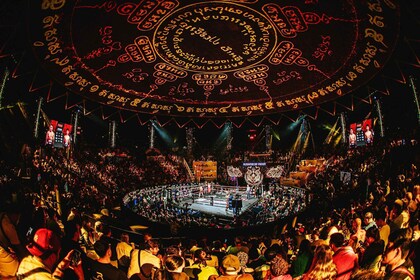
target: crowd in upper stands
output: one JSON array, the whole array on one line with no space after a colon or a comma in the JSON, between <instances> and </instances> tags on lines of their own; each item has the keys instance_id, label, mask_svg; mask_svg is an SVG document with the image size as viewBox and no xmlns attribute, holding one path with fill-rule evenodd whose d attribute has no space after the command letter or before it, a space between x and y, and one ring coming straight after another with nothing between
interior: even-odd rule
<instances>
[{"instance_id":1,"label":"crowd in upper stands","mask_svg":"<svg viewBox=\"0 0 420 280\"><path fill-rule=\"evenodd\" d=\"M223 238L209 237L159 239L159 235L143 234L143 241L130 242L131 232L119 231L111 225L122 218L113 209L120 205L124 195L138 188L181 183L188 183L188 176L177 163L176 157L147 158L141 165L132 157L119 151L112 156L107 156L107 152L79 151L70 157L60 150L48 154L39 149L34 152L31 187L17 188L16 168L2 164L0 188L3 193L0 218L0 279L7 279L79 279L147 279L196 280L261 279L414 279L419 270L419 212L420 192L418 164L418 145L416 141L403 142L397 140L372 146L324 154L330 164L324 171L316 174L305 186L311 194L307 210L298 215L294 222L263 235L253 235L252 231L245 231L240 236ZM289 205L302 205L302 201L291 203L295 196L286 193L280 186L267 186L267 196L261 199L262 215L271 214L275 219L286 215ZM170 212L156 212L156 219L162 215L170 221ZM342 172L351 173L349 180L344 180ZM91 217L98 212L103 215L99 218ZM262 216L254 216L258 221Z\"/></svg>"}]
</instances>

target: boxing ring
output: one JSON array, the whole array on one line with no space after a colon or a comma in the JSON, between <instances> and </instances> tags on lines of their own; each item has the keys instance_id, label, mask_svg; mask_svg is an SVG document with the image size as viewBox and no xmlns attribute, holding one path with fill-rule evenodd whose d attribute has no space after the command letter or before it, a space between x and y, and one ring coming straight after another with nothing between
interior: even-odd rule
<instances>
[{"instance_id":1,"label":"boxing ring","mask_svg":"<svg viewBox=\"0 0 420 280\"><path fill-rule=\"evenodd\" d=\"M216 185L212 187L212 191L200 193L200 187L196 188L191 195L180 198L176 204L180 207L202 212L211 215L232 219L237 214L239 215L246 211L257 203L258 199L254 193L250 194L246 192L246 187L228 186ZM229 196L232 196L233 203L229 203ZM235 207L235 204L240 204L241 206L239 209Z\"/></svg>"}]
</instances>

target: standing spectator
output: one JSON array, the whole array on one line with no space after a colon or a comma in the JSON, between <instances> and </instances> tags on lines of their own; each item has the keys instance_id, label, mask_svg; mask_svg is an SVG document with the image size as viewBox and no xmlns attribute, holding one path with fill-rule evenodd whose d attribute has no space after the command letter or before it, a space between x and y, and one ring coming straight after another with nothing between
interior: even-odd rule
<instances>
[{"instance_id":1,"label":"standing spectator","mask_svg":"<svg viewBox=\"0 0 420 280\"><path fill-rule=\"evenodd\" d=\"M393 207L390 214L390 221L391 219L390 225L391 229L391 233L395 231L396 230L403 228L407 228L409 224L409 220L410 218L407 206L408 206L404 201L404 200L397 199L394 203Z\"/></svg>"},{"instance_id":2,"label":"standing spectator","mask_svg":"<svg viewBox=\"0 0 420 280\"><path fill-rule=\"evenodd\" d=\"M160 268L162 267L161 263L161 259L157 256L159 251L159 244L151 238L145 244L144 250L134 249L131 254L130 265L128 269L128 277L131 278L132 276L141 272L141 267L145 264L151 264L153 267Z\"/></svg>"},{"instance_id":3,"label":"standing spectator","mask_svg":"<svg viewBox=\"0 0 420 280\"><path fill-rule=\"evenodd\" d=\"M293 277L297 277L303 275L309 268L311 264L313 255L312 254L310 241L307 239L303 239L300 244L297 258L293 261L292 266L292 275ZM331 244L331 240L330 238L330 242Z\"/></svg>"},{"instance_id":4,"label":"standing spectator","mask_svg":"<svg viewBox=\"0 0 420 280\"><path fill-rule=\"evenodd\" d=\"M362 244L365 242L366 232L363 228L362 230L362 222L360 218L357 218L353 220L352 224L352 228L354 233L351 236L349 242L349 244L353 249L355 252L360 246L360 244Z\"/></svg>"},{"instance_id":5,"label":"standing spectator","mask_svg":"<svg viewBox=\"0 0 420 280\"><path fill-rule=\"evenodd\" d=\"M367 230L366 235L366 240L364 244L361 249L360 267L370 269L377 272L379 271L379 263L385 247L384 245L384 241L380 239L379 232L376 227L372 227Z\"/></svg>"},{"instance_id":6,"label":"standing spectator","mask_svg":"<svg viewBox=\"0 0 420 280\"><path fill-rule=\"evenodd\" d=\"M386 223L387 215L386 211L382 210L376 214L376 222L379 230L380 238L380 239L384 241L384 242L385 249L388 243L388 239L390 234L390 226Z\"/></svg>"},{"instance_id":7,"label":"standing spectator","mask_svg":"<svg viewBox=\"0 0 420 280\"><path fill-rule=\"evenodd\" d=\"M96 221L94 225L93 238L93 240L99 240L103 234L103 228L104 226L102 222L100 221Z\"/></svg>"},{"instance_id":8,"label":"standing spectator","mask_svg":"<svg viewBox=\"0 0 420 280\"><path fill-rule=\"evenodd\" d=\"M54 232L45 228L42 228L37 230L31 243L26 247L30 253L30 255L24 258L20 264L17 273L18 279L32 280L47 279L60 279L63 275L63 271L70 267L70 258L74 251L70 251L62 261L56 266L57 262L59 259L59 253L61 249L60 239ZM78 264L71 267L74 271L78 279L84 280L84 276L81 261Z\"/></svg>"},{"instance_id":9,"label":"standing spectator","mask_svg":"<svg viewBox=\"0 0 420 280\"><path fill-rule=\"evenodd\" d=\"M70 251L79 251L81 255L82 265L83 271L86 278L89 278L89 271L91 264L93 260L87 256L81 247L79 242L80 238L80 224L77 224L75 220L70 220L65 225L65 235L62 241L62 247L60 253L60 259L65 257ZM67 269L64 271L65 279L74 279L74 271L71 269Z\"/></svg>"},{"instance_id":10,"label":"standing spectator","mask_svg":"<svg viewBox=\"0 0 420 280\"><path fill-rule=\"evenodd\" d=\"M93 230L91 225L91 221L88 220L88 218L86 218L82 221L81 234L80 239L81 243L85 246L86 250L92 249L93 247L94 240L93 237Z\"/></svg>"},{"instance_id":11,"label":"standing spectator","mask_svg":"<svg viewBox=\"0 0 420 280\"><path fill-rule=\"evenodd\" d=\"M251 188L248 184L246 190L247 200L251 199Z\"/></svg>"},{"instance_id":12,"label":"standing spectator","mask_svg":"<svg viewBox=\"0 0 420 280\"><path fill-rule=\"evenodd\" d=\"M120 242L116 245L116 251L118 263L118 267L125 272L127 272L130 264L130 260L131 252L134 248L134 246L133 245L129 243L129 235L126 233L122 233L121 236Z\"/></svg>"},{"instance_id":13,"label":"standing spectator","mask_svg":"<svg viewBox=\"0 0 420 280\"><path fill-rule=\"evenodd\" d=\"M365 216L364 217L364 221L365 225L364 229L366 232L369 228L373 227L377 227L377 225L374 220L373 215L371 212L366 212Z\"/></svg>"},{"instance_id":14,"label":"standing spectator","mask_svg":"<svg viewBox=\"0 0 420 280\"><path fill-rule=\"evenodd\" d=\"M414 280L415 276L404 266L404 264L408 258L408 254L410 249L410 240L405 238L401 238L396 240L393 244L386 249L383 259L382 264L386 265L386 271L385 280L390 279L409 279Z\"/></svg>"},{"instance_id":15,"label":"standing spectator","mask_svg":"<svg viewBox=\"0 0 420 280\"><path fill-rule=\"evenodd\" d=\"M118 263L117 256L116 247L118 243L118 240L112 237L112 233L110 227L106 225L103 225L103 233L99 240L101 240L108 244L110 244L111 248L111 263L114 267L118 267Z\"/></svg>"},{"instance_id":16,"label":"standing spectator","mask_svg":"<svg viewBox=\"0 0 420 280\"><path fill-rule=\"evenodd\" d=\"M111 262L111 255L112 253L110 244L101 239L94 243L94 249L96 253L99 257L92 265L91 272L93 280L126 280L128 279L125 273L112 265Z\"/></svg>"},{"instance_id":17,"label":"standing spectator","mask_svg":"<svg viewBox=\"0 0 420 280\"><path fill-rule=\"evenodd\" d=\"M5 277L11 277L15 276L17 270L19 265L19 260L23 259L28 253L20 242L19 237L15 228L20 217L20 212L18 208L9 204L5 212L0 213L0 278Z\"/></svg>"},{"instance_id":18,"label":"standing spectator","mask_svg":"<svg viewBox=\"0 0 420 280\"><path fill-rule=\"evenodd\" d=\"M330 239L330 244L331 248L334 253L333 257L333 261L337 268L337 280L346 280L350 279L351 274L358 269L358 257L353 250L351 246L345 246L344 243L345 241L343 233L334 233Z\"/></svg>"}]
</instances>

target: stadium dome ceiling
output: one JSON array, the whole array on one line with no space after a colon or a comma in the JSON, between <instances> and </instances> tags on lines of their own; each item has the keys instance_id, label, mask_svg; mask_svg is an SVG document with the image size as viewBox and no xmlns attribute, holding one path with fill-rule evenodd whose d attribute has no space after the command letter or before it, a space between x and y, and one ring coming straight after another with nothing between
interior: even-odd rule
<instances>
[{"instance_id":1,"label":"stadium dome ceiling","mask_svg":"<svg viewBox=\"0 0 420 280\"><path fill-rule=\"evenodd\" d=\"M86 114L99 110L105 118L118 114L123 122L136 116L142 124L151 118L173 119L181 126L195 119L204 122L215 119L227 120L260 117L274 121L285 115L304 113L316 119L319 111L335 114L337 108L353 110L355 101L369 102L371 91L390 94L383 77L405 83L405 73L401 69L401 64L419 68L417 37L409 31L400 36L401 6L413 1L396 2L392 0L344 1L309 0L301 1L234 0L228 1L184 1L180 0L150 1L141 0L131 1L64 0L20 1L7 0L1 2L3 14L0 27L4 36L0 37L1 59L8 59L13 78L17 78L31 73L30 91L41 91L49 102L66 98L66 110L80 104Z\"/></svg>"}]
</instances>

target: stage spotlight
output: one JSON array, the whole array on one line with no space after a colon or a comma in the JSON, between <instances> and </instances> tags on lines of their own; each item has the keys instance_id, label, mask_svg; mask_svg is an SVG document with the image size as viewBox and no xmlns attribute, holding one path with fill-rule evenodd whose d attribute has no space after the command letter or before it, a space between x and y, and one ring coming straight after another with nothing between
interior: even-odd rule
<instances>
[{"instance_id":1,"label":"stage spotlight","mask_svg":"<svg viewBox=\"0 0 420 280\"><path fill-rule=\"evenodd\" d=\"M280 141L280 137L279 133L273 130L272 133L273 137L277 140Z\"/></svg>"},{"instance_id":2,"label":"stage spotlight","mask_svg":"<svg viewBox=\"0 0 420 280\"><path fill-rule=\"evenodd\" d=\"M304 114L305 115L300 115L296 121L292 123L288 126L287 130L291 131L293 130L300 125L303 120L305 119L306 115Z\"/></svg>"},{"instance_id":3,"label":"stage spotlight","mask_svg":"<svg viewBox=\"0 0 420 280\"><path fill-rule=\"evenodd\" d=\"M158 123L154 120L151 120L151 123L153 127L156 132L160 137L163 141L169 148L173 148L175 145L175 144L177 141L171 137L169 132L164 128L157 124Z\"/></svg>"}]
</instances>

